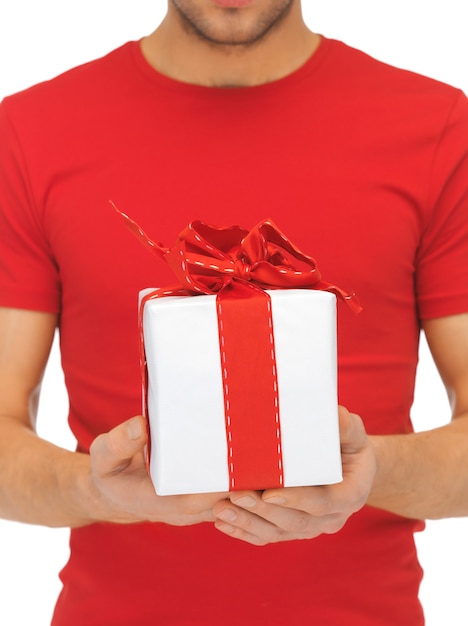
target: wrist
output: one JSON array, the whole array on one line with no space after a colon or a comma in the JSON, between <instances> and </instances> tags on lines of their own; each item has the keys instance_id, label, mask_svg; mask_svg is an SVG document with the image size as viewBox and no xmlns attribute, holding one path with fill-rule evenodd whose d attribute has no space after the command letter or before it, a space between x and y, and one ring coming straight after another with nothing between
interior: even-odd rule
<instances>
[{"instance_id":1,"label":"wrist","mask_svg":"<svg viewBox=\"0 0 468 626\"><path fill-rule=\"evenodd\" d=\"M411 443L414 438L413 434L399 434L395 435L375 435L370 437L375 453L377 468L375 479L368 500L368 505L395 513L395 514L410 517L414 517L411 511L411 504L415 500L414 487L414 473L416 469L412 470L414 451L411 455Z\"/></svg>"},{"instance_id":2,"label":"wrist","mask_svg":"<svg viewBox=\"0 0 468 626\"><path fill-rule=\"evenodd\" d=\"M388 456L385 444L385 436L369 435L369 439L373 448L376 462L376 471L373 483L369 495L367 504L379 507L379 504L383 496L385 481L385 477L388 473Z\"/></svg>"},{"instance_id":3,"label":"wrist","mask_svg":"<svg viewBox=\"0 0 468 626\"><path fill-rule=\"evenodd\" d=\"M99 488L95 481L92 468L91 458L88 454L76 453L80 456L77 459L77 471L75 475L75 482L73 488L75 502L77 502L76 521L73 525L77 527L89 525L95 523L129 523L128 515L124 516L117 511L116 508Z\"/></svg>"},{"instance_id":4,"label":"wrist","mask_svg":"<svg viewBox=\"0 0 468 626\"><path fill-rule=\"evenodd\" d=\"M73 527L85 526L100 521L105 521L101 517L101 511L102 507L100 503L101 499L92 479L92 475L90 458L88 454L77 452L68 452L65 454L70 455L67 464L62 467L67 467L67 471L62 473L59 485L62 501L67 503L69 521L66 525Z\"/></svg>"}]
</instances>

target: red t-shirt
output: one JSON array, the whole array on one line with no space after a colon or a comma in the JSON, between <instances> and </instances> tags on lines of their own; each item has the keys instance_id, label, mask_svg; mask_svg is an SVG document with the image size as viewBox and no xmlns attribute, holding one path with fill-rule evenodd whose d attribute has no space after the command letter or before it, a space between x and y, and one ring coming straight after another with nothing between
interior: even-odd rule
<instances>
[{"instance_id":1,"label":"red t-shirt","mask_svg":"<svg viewBox=\"0 0 468 626\"><path fill-rule=\"evenodd\" d=\"M165 264L151 257L108 205L111 198L155 239L171 246L184 225L198 218L215 225L239 224L249 227L270 216L299 248L316 258L325 280L358 293L365 311L356 317L339 305L339 401L362 416L370 433L409 433L420 320L468 311L468 103L462 92L437 82L384 65L336 41L324 39L315 55L296 72L274 83L249 88L219 89L182 84L159 74L148 65L134 41L103 58L5 100L0 108L0 305L59 312L63 365L70 398L70 424L84 452L95 436L140 411L136 293L141 289L175 282ZM99 524L71 531L71 558L61 574L64 586L53 621L54 626L231 625L239 624L357 626L421 625L424 621L417 597L421 575L412 535L423 524L367 507L335 535L256 548L223 535L207 524L182 528L162 524L126 526Z\"/></svg>"}]
</instances>

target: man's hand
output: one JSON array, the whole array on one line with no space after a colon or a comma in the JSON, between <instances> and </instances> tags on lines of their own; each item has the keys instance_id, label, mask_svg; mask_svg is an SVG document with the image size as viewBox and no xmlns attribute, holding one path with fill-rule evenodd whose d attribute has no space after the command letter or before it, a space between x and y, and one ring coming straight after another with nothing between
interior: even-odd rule
<instances>
[{"instance_id":1,"label":"man's hand","mask_svg":"<svg viewBox=\"0 0 468 626\"><path fill-rule=\"evenodd\" d=\"M146 521L159 522L175 525L187 525L214 520L213 507L219 500L225 499L227 494L212 493L199 495L157 496L145 466L144 449L146 442L146 431L144 417L138 416L127 421L105 434L98 436L92 444L90 450L92 483L95 499L93 506L97 521L106 521L120 523L130 523Z\"/></svg>"},{"instance_id":2,"label":"man's hand","mask_svg":"<svg viewBox=\"0 0 468 626\"><path fill-rule=\"evenodd\" d=\"M323 533L335 533L341 529L349 517L366 503L376 472L376 462L373 446L366 433L361 419L340 406L339 410L341 447L343 470L343 482L335 485L267 490L262 493L252 492L236 492L231 494L230 499L216 503L213 510L217 519L215 525L219 530L231 536L255 545L265 545L269 543L298 539L311 539Z\"/></svg>"}]
</instances>

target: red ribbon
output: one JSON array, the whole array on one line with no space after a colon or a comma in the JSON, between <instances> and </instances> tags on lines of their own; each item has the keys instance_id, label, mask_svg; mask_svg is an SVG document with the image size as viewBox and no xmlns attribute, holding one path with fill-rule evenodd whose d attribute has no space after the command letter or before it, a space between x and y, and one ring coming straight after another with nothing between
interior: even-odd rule
<instances>
[{"instance_id":1,"label":"red ribbon","mask_svg":"<svg viewBox=\"0 0 468 626\"><path fill-rule=\"evenodd\" d=\"M125 220L129 228L150 251L166 261L175 273L179 281L178 285L165 289L173 295L190 295L218 293L232 283L249 283L261 289L290 289L305 288L329 291L348 304L354 313L359 313L362 309L355 292L349 294L338 287L322 280L315 260L302 252L289 241L271 219L265 219L250 231L239 226L223 228L214 227L198 220L191 222L180 234L174 248L168 248L150 239L144 231L127 215L123 213L113 205L115 209Z\"/></svg>"},{"instance_id":2,"label":"red ribbon","mask_svg":"<svg viewBox=\"0 0 468 626\"><path fill-rule=\"evenodd\" d=\"M140 337L143 396L146 400L147 373L142 326L143 309L148 300L171 295L216 294L221 365L225 408L226 437L228 450L229 490L274 488L283 486L283 476L278 389L270 297L264 289L299 288L317 289L331 292L347 303L356 314L361 310L357 297L323 281L314 259L303 253L286 238L271 220L265 220L249 231L239 226L216 228L199 221L192 222L183 230L174 248L167 248L151 240L137 224L113 205L139 240L153 252L168 263L180 281L177 285L153 291L144 297L140 305ZM147 406L144 402L144 411L147 418Z\"/></svg>"}]
</instances>

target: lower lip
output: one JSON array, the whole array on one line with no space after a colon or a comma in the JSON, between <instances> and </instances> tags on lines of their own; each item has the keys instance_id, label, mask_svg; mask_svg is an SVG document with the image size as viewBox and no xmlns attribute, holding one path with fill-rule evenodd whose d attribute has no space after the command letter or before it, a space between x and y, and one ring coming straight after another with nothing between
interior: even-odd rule
<instances>
[{"instance_id":1,"label":"lower lip","mask_svg":"<svg viewBox=\"0 0 468 626\"><path fill-rule=\"evenodd\" d=\"M255 0L213 0L214 4L215 4L222 7L229 8L240 8L245 7L254 3Z\"/></svg>"}]
</instances>

